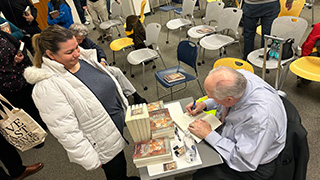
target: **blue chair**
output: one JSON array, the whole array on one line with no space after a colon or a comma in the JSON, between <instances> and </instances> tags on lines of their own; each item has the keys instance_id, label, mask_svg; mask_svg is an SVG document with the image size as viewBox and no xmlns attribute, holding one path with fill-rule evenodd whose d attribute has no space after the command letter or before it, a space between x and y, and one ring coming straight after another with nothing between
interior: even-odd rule
<instances>
[{"instance_id":1,"label":"blue chair","mask_svg":"<svg viewBox=\"0 0 320 180\"><path fill-rule=\"evenodd\" d=\"M173 100L173 93L174 93L186 88L188 82L193 80L197 80L198 84L203 95L204 95L204 91L201 87L200 82L198 78L198 75L196 63L198 51L198 46L194 42L186 40L179 42L179 44L177 50L177 58L179 65L162 70L158 71L155 73L156 83L157 95L158 99L165 97L171 94L171 100ZM165 75L171 75L169 74L179 73L179 72L185 76L185 78L181 80L169 83L164 78ZM168 88L170 88L170 94L167 94L161 97L159 97L158 85L158 81L163 87ZM180 66L181 62L193 68L194 70L195 76L189 73L184 69ZM173 87L177 85L183 83L186 85L182 88L178 89L175 91L173 91Z\"/></svg>"},{"instance_id":2,"label":"blue chair","mask_svg":"<svg viewBox=\"0 0 320 180\"><path fill-rule=\"evenodd\" d=\"M169 20L171 20L171 18L170 11L174 10L178 7L176 7L173 5L171 4L173 3L168 0L166 0L166 5L162 6L160 6L160 23L162 26L162 20L161 11L166 12L170 13L169 14ZM158 0L158 1L160 5L160 0Z\"/></svg>"}]
</instances>

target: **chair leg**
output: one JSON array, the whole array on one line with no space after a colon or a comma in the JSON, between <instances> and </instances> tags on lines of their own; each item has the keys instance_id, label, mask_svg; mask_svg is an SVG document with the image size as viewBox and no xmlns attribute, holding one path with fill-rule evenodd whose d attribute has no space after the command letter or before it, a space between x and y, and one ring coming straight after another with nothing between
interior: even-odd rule
<instances>
[{"instance_id":1,"label":"chair leg","mask_svg":"<svg viewBox=\"0 0 320 180\"><path fill-rule=\"evenodd\" d=\"M135 76L132 72L132 65L130 63L130 70L131 78L134 78Z\"/></svg>"},{"instance_id":2,"label":"chair leg","mask_svg":"<svg viewBox=\"0 0 320 180\"><path fill-rule=\"evenodd\" d=\"M147 90L148 88L149 87L145 86L145 64L146 63L142 62L143 68L143 75L142 82L144 90Z\"/></svg>"},{"instance_id":3,"label":"chair leg","mask_svg":"<svg viewBox=\"0 0 320 180\"><path fill-rule=\"evenodd\" d=\"M123 69L124 67L123 74L126 74L126 69L125 65L126 59L125 59L123 63ZM122 51L123 51L124 58L126 58L126 56L125 49L123 47Z\"/></svg>"},{"instance_id":4,"label":"chair leg","mask_svg":"<svg viewBox=\"0 0 320 180\"><path fill-rule=\"evenodd\" d=\"M166 44L170 43L169 42L169 28L167 32L167 37Z\"/></svg>"},{"instance_id":5,"label":"chair leg","mask_svg":"<svg viewBox=\"0 0 320 180\"><path fill-rule=\"evenodd\" d=\"M121 37L121 34L118 27L116 25L116 28L118 32L118 37Z\"/></svg>"},{"instance_id":6,"label":"chair leg","mask_svg":"<svg viewBox=\"0 0 320 180\"><path fill-rule=\"evenodd\" d=\"M160 58L166 70L166 68L167 68L162 57L160 53L158 52Z\"/></svg>"},{"instance_id":7,"label":"chair leg","mask_svg":"<svg viewBox=\"0 0 320 180\"><path fill-rule=\"evenodd\" d=\"M204 61L205 55L205 48L203 48L203 57L202 64L205 64L205 59Z\"/></svg>"},{"instance_id":8,"label":"chair leg","mask_svg":"<svg viewBox=\"0 0 320 180\"><path fill-rule=\"evenodd\" d=\"M182 41L181 40L181 35L182 27L180 27L179 30L179 41L178 42Z\"/></svg>"},{"instance_id":9,"label":"chair leg","mask_svg":"<svg viewBox=\"0 0 320 180\"><path fill-rule=\"evenodd\" d=\"M198 84L203 96L205 95L205 94L201 86L201 84L198 78L197 79Z\"/></svg>"},{"instance_id":10,"label":"chair leg","mask_svg":"<svg viewBox=\"0 0 320 180\"><path fill-rule=\"evenodd\" d=\"M238 41L239 47L241 58L243 55L241 44L239 39Z\"/></svg>"},{"instance_id":11,"label":"chair leg","mask_svg":"<svg viewBox=\"0 0 320 180\"><path fill-rule=\"evenodd\" d=\"M282 89L283 86L286 78L289 70L289 66L291 64L287 64L289 65L286 65L287 66L284 74L282 77L281 83L279 89Z\"/></svg>"},{"instance_id":12,"label":"chair leg","mask_svg":"<svg viewBox=\"0 0 320 180\"><path fill-rule=\"evenodd\" d=\"M113 52L113 62L110 64L115 65L116 64L115 59L115 51L111 51Z\"/></svg>"},{"instance_id":13,"label":"chair leg","mask_svg":"<svg viewBox=\"0 0 320 180\"><path fill-rule=\"evenodd\" d=\"M173 95L172 86L170 89L171 97L171 101L173 101Z\"/></svg>"},{"instance_id":14,"label":"chair leg","mask_svg":"<svg viewBox=\"0 0 320 180\"><path fill-rule=\"evenodd\" d=\"M159 95L158 84L158 80L156 80L156 86L157 98L159 101Z\"/></svg>"}]
</instances>

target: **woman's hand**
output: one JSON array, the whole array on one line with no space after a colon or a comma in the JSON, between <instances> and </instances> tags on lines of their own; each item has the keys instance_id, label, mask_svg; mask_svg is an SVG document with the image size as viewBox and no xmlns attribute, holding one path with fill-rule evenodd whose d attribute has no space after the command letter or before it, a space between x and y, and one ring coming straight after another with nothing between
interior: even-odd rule
<instances>
[{"instance_id":1,"label":"woman's hand","mask_svg":"<svg viewBox=\"0 0 320 180\"><path fill-rule=\"evenodd\" d=\"M194 105L194 109L192 109L193 105L193 102L192 102L188 104L185 108L187 112L191 115L196 115L202 112L204 108L205 109L206 108L206 104L202 102L196 102L195 107Z\"/></svg>"},{"instance_id":2,"label":"woman's hand","mask_svg":"<svg viewBox=\"0 0 320 180\"><path fill-rule=\"evenodd\" d=\"M16 66L16 64L21 62L24 58L24 55L21 53L17 53L19 54L15 55L14 60L14 64L12 65Z\"/></svg>"}]
</instances>

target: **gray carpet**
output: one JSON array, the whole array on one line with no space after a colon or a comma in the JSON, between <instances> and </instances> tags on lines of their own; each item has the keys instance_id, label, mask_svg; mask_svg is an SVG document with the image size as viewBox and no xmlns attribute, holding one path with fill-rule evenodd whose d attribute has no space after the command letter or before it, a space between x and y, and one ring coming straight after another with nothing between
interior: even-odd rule
<instances>
[{"instance_id":1,"label":"gray carpet","mask_svg":"<svg viewBox=\"0 0 320 180\"><path fill-rule=\"evenodd\" d=\"M302 123L309 133L308 137L310 153L310 158L308 166L307 180L311 180L320 179L320 175L317 169L320 162L319 150L320 146L317 139L320 139L320 115L319 111L320 103L320 85L317 81L301 87L297 87L296 75L289 71L287 78L282 90L287 93L288 98L297 108L302 118ZM45 163L45 167L39 172L25 179L28 180L67 180L71 179L78 180L101 180L106 178L101 168L93 171L87 171L77 164L70 163L65 152L62 147L53 136L49 133L44 147L40 149L33 149L21 154L25 165L29 165L40 161ZM116 66L123 69L123 63L126 63L127 73L126 75L140 94L150 102L157 100L156 93L156 85L154 75L156 71L164 68L160 60L156 61L157 68L152 70L152 62L146 66L146 83L149 89L145 92L141 84L142 80L142 65L131 67L136 78L131 78L129 74L129 65L126 61L121 52L116 52ZM176 54L176 50L178 43L178 39L179 31L170 32L170 44L165 44L167 28L163 25L159 40L159 46L167 67L177 65ZM202 84L213 64L219 57L218 51L207 51L205 59L207 63L198 67L199 75ZM202 96L201 92L196 82L190 82L186 90L174 94L174 100L190 96L197 98ZM128 165L128 176L139 175L138 171L133 164L131 156L132 152L132 141L127 129L125 129L125 136L131 143L125 149ZM301 16L309 21L309 26L301 42L301 45L311 30L311 9L303 9ZM227 53L225 57L234 57L241 58L239 50L239 46L236 44L227 48ZM112 53L109 47L109 42L102 43L97 41L97 44L104 48L108 57L108 62L112 62ZM155 14L146 17L146 24L153 22L160 22L160 13L157 8ZM276 72L273 69L266 77L266 81L273 86ZM92 24L88 26L91 31L89 37L96 42L98 35L96 31L92 30L93 26ZM316 2L315 9L315 22L320 22L319 13L319 2ZM180 180L191 179L190 173L180 175L175 178ZM204 11L200 13L195 13L196 23L200 25L200 18ZM163 22L169 18L167 13L162 13L162 18ZM255 74L261 76L261 69L255 67ZM256 41L256 49L260 45L260 37L257 36ZM170 97L165 97L163 101L170 101ZM182 38L185 39L185 32L182 32ZM114 31L114 38L117 38L117 33ZM243 46L243 38L241 42ZM130 50L126 50L127 54Z\"/></svg>"}]
</instances>

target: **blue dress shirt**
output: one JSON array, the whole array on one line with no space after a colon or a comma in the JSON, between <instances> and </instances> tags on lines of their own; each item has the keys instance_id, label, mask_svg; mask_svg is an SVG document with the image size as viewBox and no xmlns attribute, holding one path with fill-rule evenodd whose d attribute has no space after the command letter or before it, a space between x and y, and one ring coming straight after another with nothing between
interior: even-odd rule
<instances>
[{"instance_id":1,"label":"blue dress shirt","mask_svg":"<svg viewBox=\"0 0 320 180\"><path fill-rule=\"evenodd\" d=\"M230 168L241 172L250 171L255 171L259 165L268 163L275 159L285 146L287 121L286 112L283 104L276 90L259 77L249 71L241 70L237 70L244 75L247 80L247 85L245 93L235 105L230 108L225 120L225 124L220 134L213 130L205 139L210 145L218 151ZM207 105L207 109L217 109L216 117L220 118L225 108L224 106L217 104L213 99L209 99L203 102Z\"/></svg>"}]
</instances>

